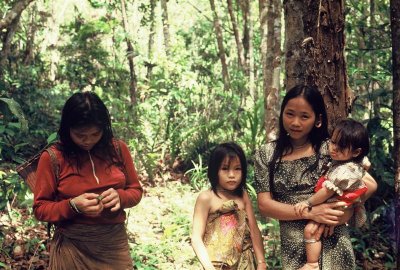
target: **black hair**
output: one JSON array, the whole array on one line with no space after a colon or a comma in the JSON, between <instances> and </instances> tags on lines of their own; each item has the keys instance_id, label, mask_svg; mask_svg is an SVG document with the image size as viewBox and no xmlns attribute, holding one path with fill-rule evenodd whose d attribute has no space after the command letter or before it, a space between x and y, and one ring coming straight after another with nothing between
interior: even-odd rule
<instances>
[{"instance_id":1,"label":"black hair","mask_svg":"<svg viewBox=\"0 0 400 270\"><path fill-rule=\"evenodd\" d=\"M113 134L109 112L102 100L93 92L76 92L66 102L62 110L61 120L58 132L60 143L58 147L61 151L66 159L71 161L75 158L79 169L81 163L80 160L80 155L83 151L79 146L74 143L70 135L71 128L77 128L94 126L103 131L102 137L97 144L93 147L92 152L101 159L109 161L110 165L119 160L117 153L113 144Z\"/></svg>"},{"instance_id":2,"label":"black hair","mask_svg":"<svg viewBox=\"0 0 400 270\"><path fill-rule=\"evenodd\" d=\"M356 162L361 162L364 157L368 154L369 150L369 138L367 130L363 124L355 120L348 118L350 119L344 119L337 123L334 129L334 133L332 134L337 134L338 139L335 143L340 150L349 149L353 151L359 148L361 149L360 154L352 159Z\"/></svg>"},{"instance_id":3,"label":"black hair","mask_svg":"<svg viewBox=\"0 0 400 270\"><path fill-rule=\"evenodd\" d=\"M229 157L231 161L231 159L238 157L241 165L242 177L241 181L239 185L233 192L236 196L243 197L243 192L246 187L247 169L247 162L245 154L242 148L237 144L233 142L225 142L227 143L222 143L216 146L211 153L209 160L208 167L207 175L210 182L212 191L218 196L217 188L219 181L218 173L223 162L226 157Z\"/></svg>"},{"instance_id":4,"label":"black hair","mask_svg":"<svg viewBox=\"0 0 400 270\"><path fill-rule=\"evenodd\" d=\"M278 137L276 140L276 145L269 168L269 174L270 186L272 190L274 174L279 165L279 164L284 153L289 153L294 150L290 141L290 137L284 128L283 123L283 113L287 104L290 100L301 96L308 102L315 114L316 120L320 119L320 126L318 127L314 126L310 132L308 138L317 156L316 162L304 171L303 174L307 171L312 171L317 167L319 160L319 152L323 141L327 140L329 136L328 129L328 120L324 101L322 95L315 86L296 85L287 92L282 102L281 107L279 121L279 128Z\"/></svg>"}]
</instances>

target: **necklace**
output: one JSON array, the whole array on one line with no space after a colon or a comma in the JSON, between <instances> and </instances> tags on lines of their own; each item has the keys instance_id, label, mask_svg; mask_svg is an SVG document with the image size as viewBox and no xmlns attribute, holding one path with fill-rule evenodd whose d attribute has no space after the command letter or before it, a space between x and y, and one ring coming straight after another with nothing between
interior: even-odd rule
<instances>
[{"instance_id":1,"label":"necklace","mask_svg":"<svg viewBox=\"0 0 400 270\"><path fill-rule=\"evenodd\" d=\"M293 145L292 144L293 150L295 150L301 149L309 145L309 141L307 140L304 144L295 146Z\"/></svg>"},{"instance_id":2,"label":"necklace","mask_svg":"<svg viewBox=\"0 0 400 270\"><path fill-rule=\"evenodd\" d=\"M234 191L229 190L219 187L216 189L218 193L224 194L227 195L234 195Z\"/></svg>"}]
</instances>

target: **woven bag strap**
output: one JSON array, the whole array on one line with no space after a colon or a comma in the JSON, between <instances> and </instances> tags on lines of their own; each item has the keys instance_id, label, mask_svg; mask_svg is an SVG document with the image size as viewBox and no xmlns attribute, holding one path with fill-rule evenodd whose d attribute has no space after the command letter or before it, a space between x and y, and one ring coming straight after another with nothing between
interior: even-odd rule
<instances>
[{"instance_id":1,"label":"woven bag strap","mask_svg":"<svg viewBox=\"0 0 400 270\"><path fill-rule=\"evenodd\" d=\"M56 185L58 185L60 172L60 166L56 155L52 147L50 147L44 150L49 153L50 156L52 169L54 173L56 182Z\"/></svg>"}]
</instances>

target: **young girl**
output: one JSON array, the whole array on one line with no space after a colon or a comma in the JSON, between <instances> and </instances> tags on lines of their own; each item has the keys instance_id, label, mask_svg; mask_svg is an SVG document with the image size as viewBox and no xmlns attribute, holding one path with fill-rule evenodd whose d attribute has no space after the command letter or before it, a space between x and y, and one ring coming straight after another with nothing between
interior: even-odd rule
<instances>
[{"instance_id":1,"label":"young girl","mask_svg":"<svg viewBox=\"0 0 400 270\"><path fill-rule=\"evenodd\" d=\"M62 111L60 127L58 132L59 138L59 143L52 147L52 152L57 161L57 174L53 167L53 157L45 150L41 156L38 165L33 208L35 216L38 220L55 223L56 227L54 236L51 242L49 269L68 269L91 270L98 269L131 270L133 266L130 254L127 235L124 224L126 217L124 209L132 207L140 202L142 195L142 191L130 152L126 144L122 141L114 139L108 110L104 104L97 95L91 92L73 94L66 102Z\"/></svg>"},{"instance_id":2,"label":"young girl","mask_svg":"<svg viewBox=\"0 0 400 270\"><path fill-rule=\"evenodd\" d=\"M336 226L331 235L323 239L322 244L323 248L321 268L332 270L355 269L355 259L348 228L344 224L351 216L351 210L335 209L344 206L344 202L323 203L303 212L301 216L296 215L294 205L311 197L318 179L322 174L324 165L329 161L328 146L327 116L323 99L317 88L298 84L287 92L282 102L279 123L279 132L277 140L266 144L257 151L255 158L255 187L258 195L258 204L261 214L279 220L281 244L281 257L283 269L288 270L297 270L306 263L306 256L304 240L304 228L308 220L312 220L318 223ZM376 189L376 182L367 172L363 180L369 188L362 200L369 197ZM322 233L320 229L316 238L318 239Z\"/></svg>"},{"instance_id":3,"label":"young girl","mask_svg":"<svg viewBox=\"0 0 400 270\"><path fill-rule=\"evenodd\" d=\"M243 151L240 146L234 143L224 143L217 146L213 151L210 157L208 168L208 177L211 184L211 189L201 192L198 197L195 205L193 221L192 244L195 252L205 270L215 269L244 270L250 270L255 269L259 270L266 269L266 265L262 238L255 217L250 199L245 189L247 172L247 162Z\"/></svg>"},{"instance_id":4,"label":"young girl","mask_svg":"<svg viewBox=\"0 0 400 270\"><path fill-rule=\"evenodd\" d=\"M329 152L330 156L333 161L325 176L321 177L315 188L316 193L305 201L300 202L295 205L295 210L297 215L301 216L304 210L311 208L326 201L330 202L335 201L345 201L346 207L361 201L360 196L364 194L368 189L362 180L365 171L361 163L363 159L367 154L369 150L369 140L366 128L360 123L351 119L345 119L338 123L335 128L329 144ZM307 263L300 270L313 269L319 269L318 261L321 253L321 242L316 239L314 228L319 225L313 221L309 221L304 230L304 240L306 244ZM366 222L365 207L355 207L355 227L361 226Z\"/></svg>"}]
</instances>

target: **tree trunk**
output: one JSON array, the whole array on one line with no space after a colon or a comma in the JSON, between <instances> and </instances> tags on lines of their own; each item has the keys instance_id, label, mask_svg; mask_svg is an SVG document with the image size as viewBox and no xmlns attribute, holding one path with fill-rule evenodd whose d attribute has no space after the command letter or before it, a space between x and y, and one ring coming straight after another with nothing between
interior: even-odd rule
<instances>
[{"instance_id":1,"label":"tree trunk","mask_svg":"<svg viewBox=\"0 0 400 270\"><path fill-rule=\"evenodd\" d=\"M168 56L170 52L170 41L169 26L168 11L167 4L167 0L161 0L162 16L163 29L164 39L164 44L166 52L167 57Z\"/></svg>"},{"instance_id":2,"label":"tree trunk","mask_svg":"<svg viewBox=\"0 0 400 270\"><path fill-rule=\"evenodd\" d=\"M230 81L226 59L225 51L223 43L223 38L221 26L219 18L217 12L214 0L210 0L210 4L213 15L214 24L214 28L216 35L218 48L218 52L222 67L222 73L224 88L225 91L228 91L230 88Z\"/></svg>"},{"instance_id":3,"label":"tree trunk","mask_svg":"<svg viewBox=\"0 0 400 270\"><path fill-rule=\"evenodd\" d=\"M304 1L288 0L285 2L286 28L286 32L291 34L287 36L286 51L287 87L289 89L297 83L303 83L317 86L323 95L329 118L329 129L332 130L332 128L337 121L347 116L351 109L353 98L351 91L348 85L345 60L344 55L344 25L345 21L344 10L344 1L331 1L327 0L315 1Z\"/></svg>"},{"instance_id":4,"label":"tree trunk","mask_svg":"<svg viewBox=\"0 0 400 270\"><path fill-rule=\"evenodd\" d=\"M396 246L398 250L400 246L400 104L400 35L400 0L390 0L391 18L392 49L393 73L393 112L394 146L393 156L394 158L395 183L396 221L395 220L396 228ZM400 269L400 253L397 249L397 269Z\"/></svg>"},{"instance_id":5,"label":"tree trunk","mask_svg":"<svg viewBox=\"0 0 400 270\"><path fill-rule=\"evenodd\" d=\"M244 50L245 67L246 67L245 71L246 75L249 75L249 59L250 39L250 4L248 0L238 0L242 11L244 24L243 25L243 35L242 42Z\"/></svg>"},{"instance_id":6,"label":"tree trunk","mask_svg":"<svg viewBox=\"0 0 400 270\"><path fill-rule=\"evenodd\" d=\"M16 19L19 20L18 18L21 14L27 7L30 3L34 1L35 0L19 0L21 1L16 1L10 11L5 15L3 19L0 20L0 30L2 30L8 28Z\"/></svg>"},{"instance_id":7,"label":"tree trunk","mask_svg":"<svg viewBox=\"0 0 400 270\"><path fill-rule=\"evenodd\" d=\"M264 123L267 141L275 140L276 138L278 128L279 106L279 96L281 51L280 47L281 37L281 25L280 21L281 17L281 4L280 0L269 1L265 0L259 0L260 16L260 23L262 40L261 41L261 54L263 71L264 105L265 116Z\"/></svg>"},{"instance_id":8,"label":"tree trunk","mask_svg":"<svg viewBox=\"0 0 400 270\"><path fill-rule=\"evenodd\" d=\"M246 0L248 8L248 15L249 35L249 51L248 55L249 63L248 61L249 85L249 91L250 95L255 102L258 98L257 93L255 87L255 66L254 55L253 36L254 32L252 16L250 3L249 0Z\"/></svg>"},{"instance_id":9,"label":"tree trunk","mask_svg":"<svg viewBox=\"0 0 400 270\"><path fill-rule=\"evenodd\" d=\"M33 53L34 46L35 36L37 28L37 24L35 22L35 16L37 13L37 8L35 7L32 12L31 16L31 20L26 36L27 36L23 62L24 65L28 65L33 62L34 55L34 51Z\"/></svg>"},{"instance_id":10,"label":"tree trunk","mask_svg":"<svg viewBox=\"0 0 400 270\"><path fill-rule=\"evenodd\" d=\"M2 48L0 52L0 79L2 79L4 75L4 71L7 64L7 60L10 54L11 42L18 26L21 15L23 11L27 8L30 3L35 0L22 0L20 1L16 1L11 9L7 13L0 21L0 36L2 43Z\"/></svg>"},{"instance_id":11,"label":"tree trunk","mask_svg":"<svg viewBox=\"0 0 400 270\"><path fill-rule=\"evenodd\" d=\"M126 36L125 40L127 44L127 57L129 65L130 75L130 86L129 90L131 102L132 105L136 105L137 79L136 72L135 74L134 57L134 50L128 34L129 32L128 27L128 23L126 13L126 9L125 0L121 0L121 8L123 27L126 34Z\"/></svg>"},{"instance_id":12,"label":"tree trunk","mask_svg":"<svg viewBox=\"0 0 400 270\"><path fill-rule=\"evenodd\" d=\"M7 30L2 36L2 41L3 45L2 49L0 53L0 80L2 80L4 75L4 71L6 68L8 62L8 58L10 54L11 48L11 42L14 36L20 20L20 15L22 14L20 14L14 18L11 24L8 25Z\"/></svg>"},{"instance_id":13,"label":"tree trunk","mask_svg":"<svg viewBox=\"0 0 400 270\"><path fill-rule=\"evenodd\" d=\"M155 28L155 8L156 0L150 0L150 29L149 33L148 52L148 63L146 63L147 70L147 74L146 77L149 81L151 79L152 71L153 66L154 68L153 57L153 48L154 44Z\"/></svg>"},{"instance_id":14,"label":"tree trunk","mask_svg":"<svg viewBox=\"0 0 400 270\"><path fill-rule=\"evenodd\" d=\"M239 66L240 66L241 69L245 70L245 61L244 57L243 46L240 36L239 30L234 13L232 4L232 0L227 0L228 11L231 21L237 49Z\"/></svg>"}]
</instances>

